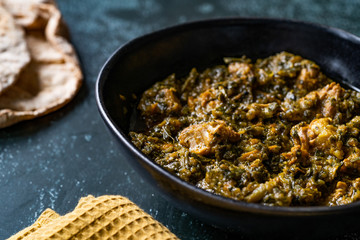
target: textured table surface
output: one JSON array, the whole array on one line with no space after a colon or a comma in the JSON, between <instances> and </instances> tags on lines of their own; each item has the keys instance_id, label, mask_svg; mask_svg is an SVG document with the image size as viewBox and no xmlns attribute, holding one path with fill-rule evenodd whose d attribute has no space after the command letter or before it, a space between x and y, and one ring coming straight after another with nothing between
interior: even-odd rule
<instances>
[{"instance_id":1,"label":"textured table surface","mask_svg":"<svg viewBox=\"0 0 360 240\"><path fill-rule=\"evenodd\" d=\"M340 28L359 36L360 32L360 1L345 1L331 0L327 1L305 0L273 1L236 0L218 1L214 0L184 1L152 0L80 0L58 0L58 4L70 29L72 40L78 52L85 78L84 85L74 101L61 110L39 119L22 123L0 131L0 239L5 239L16 232L33 223L42 211L49 207L62 214L72 210L80 197L90 194L97 196L105 194L121 194L129 198L162 223L182 239L234 239L233 235L216 229L177 209L160 196L158 192L141 179L128 165L112 139L98 113L95 101L94 87L99 70L110 54L120 46L130 40L149 32L180 23L207 18L230 17L269 17L286 18L318 23ZM331 239L360 239L360 228L343 236L335 236Z\"/></svg>"}]
</instances>

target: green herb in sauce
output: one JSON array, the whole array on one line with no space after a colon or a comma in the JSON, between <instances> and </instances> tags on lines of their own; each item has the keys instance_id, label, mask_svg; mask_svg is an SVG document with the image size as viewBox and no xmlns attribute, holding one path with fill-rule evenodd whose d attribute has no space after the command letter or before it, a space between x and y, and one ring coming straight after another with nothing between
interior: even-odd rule
<instances>
[{"instance_id":1,"label":"green herb in sauce","mask_svg":"<svg viewBox=\"0 0 360 240\"><path fill-rule=\"evenodd\" d=\"M144 132L130 132L133 143L147 155L164 168L182 179L210 192L238 200L280 206L342 205L360 200L360 133L360 93L345 89L325 76L314 62L286 52L275 55L253 62L245 57L239 58L224 58L226 65L212 67L200 73L194 68L185 79L177 79L174 74L145 91L139 103L138 108L147 126Z\"/></svg>"}]
</instances>

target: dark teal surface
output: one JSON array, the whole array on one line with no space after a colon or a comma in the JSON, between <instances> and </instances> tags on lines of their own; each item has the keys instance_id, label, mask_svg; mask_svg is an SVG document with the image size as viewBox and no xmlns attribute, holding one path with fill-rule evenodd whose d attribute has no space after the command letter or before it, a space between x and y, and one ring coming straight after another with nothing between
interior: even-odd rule
<instances>
[{"instance_id":1,"label":"dark teal surface","mask_svg":"<svg viewBox=\"0 0 360 240\"><path fill-rule=\"evenodd\" d=\"M235 239L234 235L211 227L174 207L160 196L158 192L140 178L127 163L108 132L98 112L95 101L94 87L97 75L101 67L112 52L129 40L150 32L180 23L202 19L224 17L268 17L285 18L317 23L343 29L356 35L360 35L360 1L319 0L261 1L248 0L244 1L229 0L187 1L149 0L128 1L122 0L58 0L58 4L69 27L73 42L78 52L85 77L83 87L75 100L61 110L42 118L22 123L0 131L0 239L5 239L34 222L41 212L50 207L61 214L65 214L73 209L80 197L90 194L97 196L105 194L119 194L129 198L166 226L181 239ZM345 236L335 236L330 239L360 239L360 227ZM250 237L238 236L237 239L247 239Z\"/></svg>"}]
</instances>

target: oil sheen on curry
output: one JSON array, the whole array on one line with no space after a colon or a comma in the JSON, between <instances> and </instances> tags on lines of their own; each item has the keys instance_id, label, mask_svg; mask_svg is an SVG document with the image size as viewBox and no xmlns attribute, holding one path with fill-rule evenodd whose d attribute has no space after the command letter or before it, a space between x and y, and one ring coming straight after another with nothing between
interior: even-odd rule
<instances>
[{"instance_id":1,"label":"oil sheen on curry","mask_svg":"<svg viewBox=\"0 0 360 240\"><path fill-rule=\"evenodd\" d=\"M225 64L206 69L202 73L193 68L186 78L180 79L173 74L164 80L155 84L143 93L138 108L148 128L141 132L130 132L132 142L148 156L168 171L196 186L212 193L238 200L275 206L307 206L322 205L331 206L347 204L360 199L360 93L345 89L322 73L318 65L311 61L290 53L284 52L263 59L259 59L254 62L247 58L224 58Z\"/></svg>"}]
</instances>

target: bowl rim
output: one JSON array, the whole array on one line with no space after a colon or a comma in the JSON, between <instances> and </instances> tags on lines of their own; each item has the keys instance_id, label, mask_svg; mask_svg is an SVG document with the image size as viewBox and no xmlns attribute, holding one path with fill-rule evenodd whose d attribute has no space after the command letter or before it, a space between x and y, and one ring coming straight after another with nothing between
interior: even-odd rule
<instances>
[{"instance_id":1,"label":"bowl rim","mask_svg":"<svg viewBox=\"0 0 360 240\"><path fill-rule=\"evenodd\" d=\"M127 135L116 123L105 108L104 95L102 90L108 75L117 60L124 54L139 46L155 39L159 39L175 32L185 31L196 28L220 26L223 25L243 25L265 23L287 24L311 28L329 33L342 39L354 43L360 47L360 37L341 29L316 23L280 18L231 17L227 18L213 18L187 22L163 28L143 35L129 41L117 48L106 61L102 67L98 75L95 86L95 94L97 106L101 116L107 125L125 147L129 149L138 158L149 167L175 183L180 185L205 200L211 201L211 204L205 203L210 206L238 212L259 213L265 215L295 216L322 215L338 213L352 210L355 208L360 208L360 201L348 204L337 206L303 206L299 207L277 206L272 206L256 203L250 203L229 198L214 194L199 188L187 182L172 174L153 161L139 150L131 141Z\"/></svg>"}]
</instances>

